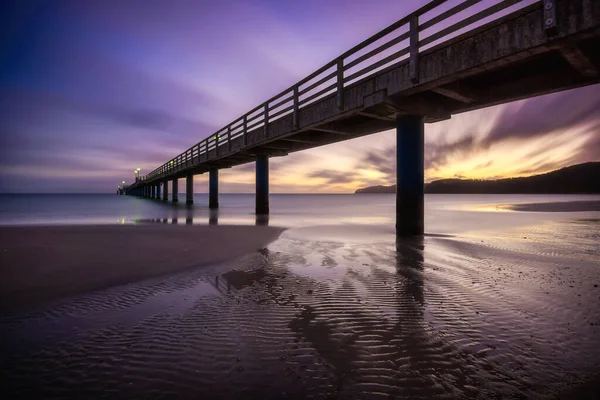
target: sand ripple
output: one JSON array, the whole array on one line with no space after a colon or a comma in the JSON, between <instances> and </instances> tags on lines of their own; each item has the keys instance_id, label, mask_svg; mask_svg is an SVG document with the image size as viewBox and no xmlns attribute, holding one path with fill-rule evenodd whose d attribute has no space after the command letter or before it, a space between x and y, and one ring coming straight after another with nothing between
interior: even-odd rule
<instances>
[{"instance_id":1,"label":"sand ripple","mask_svg":"<svg viewBox=\"0 0 600 400\"><path fill-rule=\"evenodd\" d=\"M229 263L82 296L27 313L0 317L2 389L12 397L142 398L409 398L524 398L553 396L597 370L600 357L600 287L600 276L597 237L598 221L577 221L501 233L494 236L434 237L397 243L366 243L312 242L285 235L266 249Z\"/></svg>"}]
</instances>

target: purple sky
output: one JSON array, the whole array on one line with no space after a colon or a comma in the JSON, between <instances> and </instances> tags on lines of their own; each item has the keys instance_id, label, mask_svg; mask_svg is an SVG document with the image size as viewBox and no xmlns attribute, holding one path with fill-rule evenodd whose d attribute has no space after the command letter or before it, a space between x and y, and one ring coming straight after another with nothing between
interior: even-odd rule
<instances>
[{"instance_id":1,"label":"purple sky","mask_svg":"<svg viewBox=\"0 0 600 400\"><path fill-rule=\"evenodd\" d=\"M3 8L0 24L0 192L112 192L121 180L131 181L135 167L148 172L263 101L294 83L362 40L419 7L424 2L415 0L255 1L48 1L22 0ZM478 177L516 176L600 158L600 91L594 86L469 113L426 127L427 179L457 176ZM393 183L393 132L382 133L296 154L272 161L272 192L346 192L368 184ZM252 192L254 184L253 164L223 171L221 189L225 192ZM520 140L523 151L508 158L504 149ZM205 176L197 178L196 190L205 191ZM540 146L539 140L552 146ZM547 109L555 110L549 118Z\"/></svg>"}]
</instances>

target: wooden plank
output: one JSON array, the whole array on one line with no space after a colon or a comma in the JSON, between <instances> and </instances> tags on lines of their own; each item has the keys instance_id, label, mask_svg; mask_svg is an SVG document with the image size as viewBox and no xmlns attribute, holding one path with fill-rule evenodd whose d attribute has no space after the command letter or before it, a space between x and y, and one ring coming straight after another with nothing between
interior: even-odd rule
<instances>
[{"instance_id":1,"label":"wooden plank","mask_svg":"<svg viewBox=\"0 0 600 400\"><path fill-rule=\"evenodd\" d=\"M561 45L558 49L565 60L581 75L590 78L598 77L599 73L598 69L594 64L581 50L575 43L571 42Z\"/></svg>"},{"instance_id":2,"label":"wooden plank","mask_svg":"<svg viewBox=\"0 0 600 400\"><path fill-rule=\"evenodd\" d=\"M248 143L247 142L248 135L247 134L247 115L244 115L243 122L243 145L246 146L247 146Z\"/></svg>"},{"instance_id":3,"label":"wooden plank","mask_svg":"<svg viewBox=\"0 0 600 400\"><path fill-rule=\"evenodd\" d=\"M422 47L448 35L456 31L494 14L520 2L524 0L505 0L492 6L491 6L456 23L420 41L418 46Z\"/></svg>"},{"instance_id":4,"label":"wooden plank","mask_svg":"<svg viewBox=\"0 0 600 400\"><path fill-rule=\"evenodd\" d=\"M361 111L356 114L370 118L387 121L395 121L395 118L388 117L375 114L367 112Z\"/></svg>"},{"instance_id":5,"label":"wooden plank","mask_svg":"<svg viewBox=\"0 0 600 400\"><path fill-rule=\"evenodd\" d=\"M409 49L408 47L404 49L392 54L392 55L385 57L385 58L346 77L345 80L347 82L354 80L356 78L366 74L373 70L382 66L388 63L409 53Z\"/></svg>"},{"instance_id":6,"label":"wooden plank","mask_svg":"<svg viewBox=\"0 0 600 400\"><path fill-rule=\"evenodd\" d=\"M369 38L360 43L344 53L339 57L346 58L367 46L380 39L409 22L414 15L418 16L430 11L433 9L446 2L448 0L434 0L425 5L417 10L411 14L401 19L389 26L385 28Z\"/></svg>"},{"instance_id":7,"label":"wooden plank","mask_svg":"<svg viewBox=\"0 0 600 400\"><path fill-rule=\"evenodd\" d=\"M284 138L279 140L284 141L285 141L301 143L308 144L314 144L315 142L313 141L303 140L291 138Z\"/></svg>"},{"instance_id":8,"label":"wooden plank","mask_svg":"<svg viewBox=\"0 0 600 400\"><path fill-rule=\"evenodd\" d=\"M291 100L293 100L293 94L291 94L291 95L283 99L277 103L270 106L269 107L270 109L274 109L282 105Z\"/></svg>"},{"instance_id":9,"label":"wooden plank","mask_svg":"<svg viewBox=\"0 0 600 400\"><path fill-rule=\"evenodd\" d=\"M341 135L347 135L347 133L331 129L318 127L313 127L308 130L311 130L316 131L329 133Z\"/></svg>"},{"instance_id":10,"label":"wooden plank","mask_svg":"<svg viewBox=\"0 0 600 400\"><path fill-rule=\"evenodd\" d=\"M337 107L339 111L343 110L343 103L344 81L343 71L344 72L343 60L341 57L337 62L337 92L336 97Z\"/></svg>"},{"instance_id":11,"label":"wooden plank","mask_svg":"<svg viewBox=\"0 0 600 400\"><path fill-rule=\"evenodd\" d=\"M464 10L482 1L483 0L467 0L450 9L427 21L422 23L419 27L419 32L429 28L438 23L443 21Z\"/></svg>"},{"instance_id":12,"label":"wooden plank","mask_svg":"<svg viewBox=\"0 0 600 400\"><path fill-rule=\"evenodd\" d=\"M410 20L410 57L409 66L410 70L409 75L411 82L414 84L418 83L419 79L418 72L419 74L419 37L418 16L414 14Z\"/></svg>"},{"instance_id":13,"label":"wooden plank","mask_svg":"<svg viewBox=\"0 0 600 400\"><path fill-rule=\"evenodd\" d=\"M314 99L322 95L331 90L338 85L336 84L338 83L334 83L316 93L300 101L300 105L305 104Z\"/></svg>"},{"instance_id":14,"label":"wooden plank","mask_svg":"<svg viewBox=\"0 0 600 400\"><path fill-rule=\"evenodd\" d=\"M363 55L359 57L345 65L344 70L347 70L372 57L391 47L396 44L401 42L404 40L408 39L410 35L410 31L409 31L390 41Z\"/></svg>"},{"instance_id":15,"label":"wooden plank","mask_svg":"<svg viewBox=\"0 0 600 400\"><path fill-rule=\"evenodd\" d=\"M272 120L281 115L286 113L290 111L294 108L294 105L291 105L277 112L270 115L269 118Z\"/></svg>"},{"instance_id":16,"label":"wooden plank","mask_svg":"<svg viewBox=\"0 0 600 400\"><path fill-rule=\"evenodd\" d=\"M337 76L337 71L333 71L318 81L303 89L299 91L299 95L302 95L319 86L320 85L333 78Z\"/></svg>"},{"instance_id":17,"label":"wooden plank","mask_svg":"<svg viewBox=\"0 0 600 400\"><path fill-rule=\"evenodd\" d=\"M293 129L298 129L299 127L299 99L298 86L294 86L293 93Z\"/></svg>"},{"instance_id":18,"label":"wooden plank","mask_svg":"<svg viewBox=\"0 0 600 400\"><path fill-rule=\"evenodd\" d=\"M228 128L228 137L227 141L228 151L231 152L231 124Z\"/></svg>"},{"instance_id":19,"label":"wooden plank","mask_svg":"<svg viewBox=\"0 0 600 400\"><path fill-rule=\"evenodd\" d=\"M259 119L262 115L262 113L259 113L251 117L246 119L246 122L247 124Z\"/></svg>"}]
</instances>

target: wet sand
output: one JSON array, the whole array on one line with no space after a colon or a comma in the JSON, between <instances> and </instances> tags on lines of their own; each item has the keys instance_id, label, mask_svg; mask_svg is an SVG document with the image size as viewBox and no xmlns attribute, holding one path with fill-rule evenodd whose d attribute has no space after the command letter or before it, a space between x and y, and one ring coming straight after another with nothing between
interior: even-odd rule
<instances>
[{"instance_id":1,"label":"wet sand","mask_svg":"<svg viewBox=\"0 0 600 400\"><path fill-rule=\"evenodd\" d=\"M0 227L0 309L12 309L37 305L44 302L113 286L131 283L142 279L166 274L197 266L218 263L262 248L280 235L283 229L270 227L232 226L108 225L104 226L51 226L29 227Z\"/></svg>"},{"instance_id":2,"label":"wet sand","mask_svg":"<svg viewBox=\"0 0 600 400\"><path fill-rule=\"evenodd\" d=\"M596 211L600 211L600 201L595 201L581 201L559 202L533 203L513 204L505 206L507 208L516 211L550 212L575 212Z\"/></svg>"},{"instance_id":3,"label":"wet sand","mask_svg":"<svg viewBox=\"0 0 600 400\"><path fill-rule=\"evenodd\" d=\"M434 235L396 242L389 226L345 225L290 229L263 249L229 261L79 296L30 312L0 316L1 349L0 388L10 396L57 398L254 398L259 399L304 398L592 398L596 392L600 355L600 219L572 219L480 232Z\"/></svg>"}]
</instances>

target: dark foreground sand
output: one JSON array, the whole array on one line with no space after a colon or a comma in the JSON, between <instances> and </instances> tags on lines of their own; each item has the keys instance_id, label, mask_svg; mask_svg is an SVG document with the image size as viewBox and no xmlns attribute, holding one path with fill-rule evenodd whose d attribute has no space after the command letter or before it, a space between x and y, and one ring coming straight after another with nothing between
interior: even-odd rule
<instances>
[{"instance_id":1,"label":"dark foreground sand","mask_svg":"<svg viewBox=\"0 0 600 400\"><path fill-rule=\"evenodd\" d=\"M217 265L196 268L73 297L29 311L0 316L0 392L6 398L225 399L597 399L600 360L600 219L549 222L455 235L433 235L397 242L387 235L388 227L349 225L289 229L267 247ZM157 259L168 260L168 245L151 250ZM123 252L128 249L129 235L113 241ZM237 246L236 237L246 238L234 229L225 242ZM225 238L204 241L199 237L186 243L214 243L217 247ZM164 225L151 232L166 232Z\"/></svg>"},{"instance_id":2,"label":"dark foreground sand","mask_svg":"<svg viewBox=\"0 0 600 400\"><path fill-rule=\"evenodd\" d=\"M283 229L259 226L219 226L124 225L120 226L54 226L32 227L0 227L0 309L10 309L39 304L46 301L128 283L205 264L212 264L238 257L261 248L279 236Z\"/></svg>"}]
</instances>

